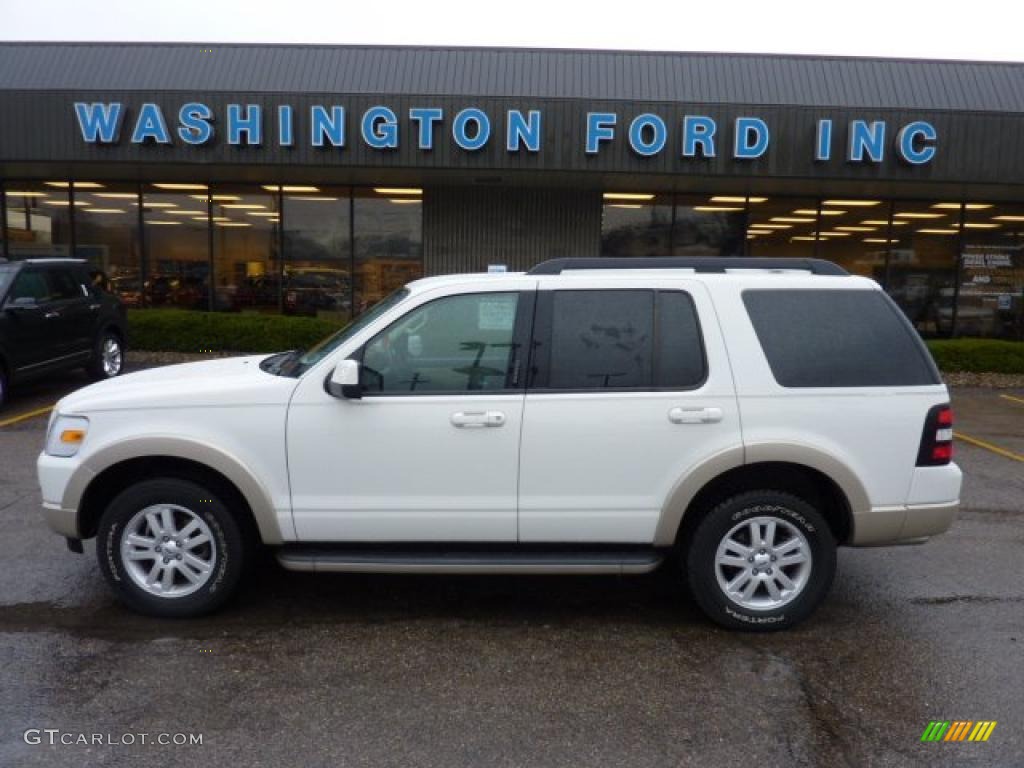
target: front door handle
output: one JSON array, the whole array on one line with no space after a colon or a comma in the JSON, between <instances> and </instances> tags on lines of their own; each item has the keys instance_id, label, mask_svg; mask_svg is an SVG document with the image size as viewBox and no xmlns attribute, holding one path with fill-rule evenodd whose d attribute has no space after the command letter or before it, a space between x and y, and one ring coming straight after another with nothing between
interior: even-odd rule
<instances>
[{"instance_id":1,"label":"front door handle","mask_svg":"<svg viewBox=\"0 0 1024 768\"><path fill-rule=\"evenodd\" d=\"M457 412L452 414L450 418L452 425L458 428L468 428L499 427L503 426L506 420L505 414L499 411L480 411L476 412Z\"/></svg>"},{"instance_id":2,"label":"front door handle","mask_svg":"<svg viewBox=\"0 0 1024 768\"><path fill-rule=\"evenodd\" d=\"M722 409L715 407L693 408L674 407L669 410L668 415L669 420L673 423L680 424L690 424L713 423L721 421L723 417L723 413Z\"/></svg>"},{"instance_id":3,"label":"front door handle","mask_svg":"<svg viewBox=\"0 0 1024 768\"><path fill-rule=\"evenodd\" d=\"M50 310L52 311L48 311L44 314L44 318L51 319L60 317L60 312L55 310Z\"/></svg>"}]
</instances>

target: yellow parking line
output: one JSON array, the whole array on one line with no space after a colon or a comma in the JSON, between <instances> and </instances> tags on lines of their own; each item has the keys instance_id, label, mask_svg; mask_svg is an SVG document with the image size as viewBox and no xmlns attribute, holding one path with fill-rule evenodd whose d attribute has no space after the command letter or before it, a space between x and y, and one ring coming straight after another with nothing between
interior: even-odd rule
<instances>
[{"instance_id":1,"label":"yellow parking line","mask_svg":"<svg viewBox=\"0 0 1024 768\"><path fill-rule=\"evenodd\" d=\"M1018 454L974 437L969 436L957 431L954 434L955 437L968 443L987 450L1007 458L1024 463L1024 456Z\"/></svg>"},{"instance_id":2,"label":"yellow parking line","mask_svg":"<svg viewBox=\"0 0 1024 768\"><path fill-rule=\"evenodd\" d=\"M1024 398L1020 398L1013 396L1005 394L1001 394L1000 397L1007 400L1024 405Z\"/></svg>"},{"instance_id":3,"label":"yellow parking line","mask_svg":"<svg viewBox=\"0 0 1024 768\"><path fill-rule=\"evenodd\" d=\"M4 427L13 425L29 419L44 415L50 413L53 409L53 405L34 410L0 421L0 427Z\"/></svg>"}]
</instances>

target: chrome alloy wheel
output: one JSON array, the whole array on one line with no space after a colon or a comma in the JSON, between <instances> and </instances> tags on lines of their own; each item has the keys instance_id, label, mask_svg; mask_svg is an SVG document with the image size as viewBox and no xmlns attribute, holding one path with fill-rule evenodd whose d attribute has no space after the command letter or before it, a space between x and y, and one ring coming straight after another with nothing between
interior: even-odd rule
<instances>
[{"instance_id":1,"label":"chrome alloy wheel","mask_svg":"<svg viewBox=\"0 0 1024 768\"><path fill-rule=\"evenodd\" d=\"M123 358L120 342L112 336L108 336L103 341L101 349L101 361L104 374L108 377L113 377L119 374L122 368Z\"/></svg>"},{"instance_id":2,"label":"chrome alloy wheel","mask_svg":"<svg viewBox=\"0 0 1024 768\"><path fill-rule=\"evenodd\" d=\"M730 600L745 609L765 611L777 609L791 602L801 593L808 582L812 566L812 555L808 540L799 529L787 521L776 517L760 516L746 520L732 528L721 540L715 556L715 570L719 586Z\"/></svg>"},{"instance_id":3,"label":"chrome alloy wheel","mask_svg":"<svg viewBox=\"0 0 1024 768\"><path fill-rule=\"evenodd\" d=\"M147 593L163 598L179 598L193 593L205 585L214 572L217 561L217 549L211 529L203 519L185 507L169 504L159 504L147 507L135 514L124 528L120 546L122 563L126 572L135 584Z\"/></svg>"}]
</instances>

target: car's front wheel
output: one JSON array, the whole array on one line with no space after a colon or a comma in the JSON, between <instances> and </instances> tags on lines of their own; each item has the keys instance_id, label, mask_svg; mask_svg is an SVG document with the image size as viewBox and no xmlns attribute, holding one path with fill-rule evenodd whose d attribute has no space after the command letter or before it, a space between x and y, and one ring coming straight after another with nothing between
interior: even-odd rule
<instances>
[{"instance_id":1,"label":"car's front wheel","mask_svg":"<svg viewBox=\"0 0 1024 768\"><path fill-rule=\"evenodd\" d=\"M211 612L222 605L234 592L241 577L247 552L243 533L238 523L216 492L190 480L175 478L160 478L140 482L127 488L115 498L101 518L98 532L97 553L101 569L119 598L135 611L160 617L191 617Z\"/></svg>"},{"instance_id":2,"label":"car's front wheel","mask_svg":"<svg viewBox=\"0 0 1024 768\"><path fill-rule=\"evenodd\" d=\"M122 372L124 363L124 346L120 335L110 329L99 334L96 340L92 358L88 368L89 375L96 380L102 380L116 377Z\"/></svg>"},{"instance_id":3,"label":"car's front wheel","mask_svg":"<svg viewBox=\"0 0 1024 768\"><path fill-rule=\"evenodd\" d=\"M836 543L827 522L811 504L791 494L772 490L756 490L736 495L715 506L698 525L686 554L686 564L691 591L704 612L715 622L731 629L764 631L790 627L809 616L829 592L836 569Z\"/></svg>"}]
</instances>

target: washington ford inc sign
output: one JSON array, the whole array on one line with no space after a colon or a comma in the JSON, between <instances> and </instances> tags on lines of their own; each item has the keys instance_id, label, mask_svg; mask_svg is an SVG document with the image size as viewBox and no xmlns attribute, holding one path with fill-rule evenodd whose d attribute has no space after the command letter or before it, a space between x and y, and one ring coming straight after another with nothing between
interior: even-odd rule
<instances>
[{"instance_id":1,"label":"washington ford inc sign","mask_svg":"<svg viewBox=\"0 0 1024 768\"><path fill-rule=\"evenodd\" d=\"M476 152L499 140L509 153L542 153L542 110L506 110L498 126L484 110L470 106L449 116L439 107L413 107L402 118L388 106L373 106L356 116L358 139L371 149L386 151L398 148L401 141L415 141L419 150L431 151L439 141L450 141L466 152ZM706 115L684 115L679 126L681 138L678 147L668 149L668 123L657 114L643 113L627 119L613 112L587 112L580 148L588 155L598 155L604 146L624 139L635 154L644 158L668 151L679 152L683 158L714 157L726 150L734 160L755 160L768 153L773 136L768 122L756 116L740 116L725 127ZM209 105L199 102L184 103L173 116L173 125L159 104L145 102L132 115L122 102L75 102L74 111L83 140L90 144L117 144L129 128L131 144L206 146L217 138L221 120ZM229 145L261 147L268 141L287 148L302 140L314 147L342 149L349 140L344 105L313 105L303 117L306 128L299 137L297 109L284 104L271 111L258 104L227 104L223 118L223 136ZM849 120L842 159L855 163L882 163L890 151L908 165L929 164L936 152L937 132L931 123L918 120L891 129L885 121ZM818 119L812 148L815 161L826 162L838 154L833 137L838 132L831 119Z\"/></svg>"}]
</instances>

